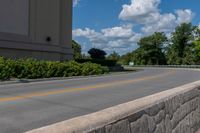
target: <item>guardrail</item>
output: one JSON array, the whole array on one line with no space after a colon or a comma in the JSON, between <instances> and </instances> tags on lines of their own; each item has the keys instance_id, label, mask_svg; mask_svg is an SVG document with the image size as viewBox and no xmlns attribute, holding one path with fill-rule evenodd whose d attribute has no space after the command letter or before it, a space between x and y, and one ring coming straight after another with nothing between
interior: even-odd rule
<instances>
[{"instance_id":1,"label":"guardrail","mask_svg":"<svg viewBox=\"0 0 200 133\"><path fill-rule=\"evenodd\" d=\"M170 68L200 68L200 65L126 65L123 67L157 67Z\"/></svg>"}]
</instances>

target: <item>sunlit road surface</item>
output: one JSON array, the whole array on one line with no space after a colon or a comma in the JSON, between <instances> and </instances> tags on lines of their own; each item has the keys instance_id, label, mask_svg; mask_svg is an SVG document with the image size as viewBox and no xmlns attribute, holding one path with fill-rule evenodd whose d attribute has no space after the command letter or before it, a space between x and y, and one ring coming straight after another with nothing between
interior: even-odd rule
<instances>
[{"instance_id":1,"label":"sunlit road surface","mask_svg":"<svg viewBox=\"0 0 200 133\"><path fill-rule=\"evenodd\" d=\"M153 69L149 68L139 72L116 75L110 75L97 77L85 78L72 79L55 81L49 81L32 83L28 83L8 85L0 85L0 133L19 133L51 124L69 119L75 117L91 113L113 106L133 100L139 98L169 89L199 80L200 80L200 71L187 70L177 69Z\"/></svg>"}]
</instances>

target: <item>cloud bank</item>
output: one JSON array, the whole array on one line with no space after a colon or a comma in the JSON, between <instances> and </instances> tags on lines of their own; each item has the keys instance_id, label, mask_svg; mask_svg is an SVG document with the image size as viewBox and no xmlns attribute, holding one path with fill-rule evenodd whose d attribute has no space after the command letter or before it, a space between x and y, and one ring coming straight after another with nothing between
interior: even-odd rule
<instances>
[{"instance_id":1,"label":"cloud bank","mask_svg":"<svg viewBox=\"0 0 200 133\"><path fill-rule=\"evenodd\" d=\"M92 46L90 47L95 47L100 48L107 51L107 52L118 51L120 50L123 54L124 53L126 52L128 47L134 47L137 42L141 37L142 36L140 33L136 33L132 31L133 26L131 25L124 25L116 27L115 27L103 29L99 32L96 32L95 30L88 28L83 29L79 29L73 30L73 35L76 37L84 37L88 39L91 42Z\"/></svg>"}]
</instances>

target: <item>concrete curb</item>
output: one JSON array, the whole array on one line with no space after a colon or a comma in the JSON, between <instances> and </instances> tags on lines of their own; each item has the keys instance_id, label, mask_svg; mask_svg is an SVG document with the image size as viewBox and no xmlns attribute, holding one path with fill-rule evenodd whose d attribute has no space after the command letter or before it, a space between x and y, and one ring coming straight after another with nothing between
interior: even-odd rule
<instances>
[{"instance_id":1,"label":"concrete curb","mask_svg":"<svg viewBox=\"0 0 200 133\"><path fill-rule=\"evenodd\" d=\"M158 104L173 98L178 95L182 95L195 89L197 89L199 93L200 81L199 81L179 87L169 90L152 95L142 98L126 103L113 107L94 113L87 115L75 118L62 122L58 123L38 129L26 132L27 133L90 133L88 132L94 133L96 129L99 129L108 125L111 125L112 123L116 123L125 119L134 114L144 110Z\"/></svg>"},{"instance_id":2,"label":"concrete curb","mask_svg":"<svg viewBox=\"0 0 200 133\"><path fill-rule=\"evenodd\" d=\"M131 72L111 72L111 73L99 75L82 76L64 77L56 77L52 78L36 79L14 79L7 81L0 81L0 85L8 85L13 84L28 83L40 82L45 81L53 81L57 80L57 81L61 80L76 79L84 78L97 77L110 76L115 75L128 74ZM153 67L149 69L170 69L168 70L172 69L175 70L173 69L178 70L176 69L183 70L189 70L200 71L200 69L188 68L166 68L162 67L164 68L158 67ZM135 69L139 71L140 70L144 69L145 68L147 67L127 67L127 69ZM137 72L138 71L133 71L133 72Z\"/></svg>"},{"instance_id":3,"label":"concrete curb","mask_svg":"<svg viewBox=\"0 0 200 133\"><path fill-rule=\"evenodd\" d=\"M88 78L93 77L101 77L108 76L119 75L124 74L128 74L131 72L111 72L111 73L99 75L94 75L84 76L80 76L64 77L57 77L51 78L35 79L14 79L7 81L0 81L0 85L8 85L12 84L27 83L41 82L44 81L52 81L59 80L57 81L61 80L76 79ZM138 71L134 71L132 72L136 72Z\"/></svg>"}]
</instances>

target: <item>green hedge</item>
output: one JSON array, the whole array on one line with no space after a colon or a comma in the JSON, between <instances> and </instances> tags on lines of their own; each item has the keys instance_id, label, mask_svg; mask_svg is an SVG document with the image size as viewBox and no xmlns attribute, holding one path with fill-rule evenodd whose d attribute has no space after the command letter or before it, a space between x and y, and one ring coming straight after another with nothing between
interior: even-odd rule
<instances>
[{"instance_id":1,"label":"green hedge","mask_svg":"<svg viewBox=\"0 0 200 133\"><path fill-rule=\"evenodd\" d=\"M99 64L102 66L108 66L109 67L116 66L117 62L116 60L112 60L100 59L77 59L76 61L80 63L84 63L89 62Z\"/></svg>"},{"instance_id":2,"label":"green hedge","mask_svg":"<svg viewBox=\"0 0 200 133\"><path fill-rule=\"evenodd\" d=\"M31 79L43 78L58 77L63 77L87 75L94 75L103 74L108 72L108 68L107 67L103 67L100 65L92 63L78 63L74 61L64 62L43 61L38 61L33 59L19 60L15 60L7 59L0 57L0 79L2 80L6 80L12 78L16 78L20 79L24 78Z\"/></svg>"}]
</instances>

